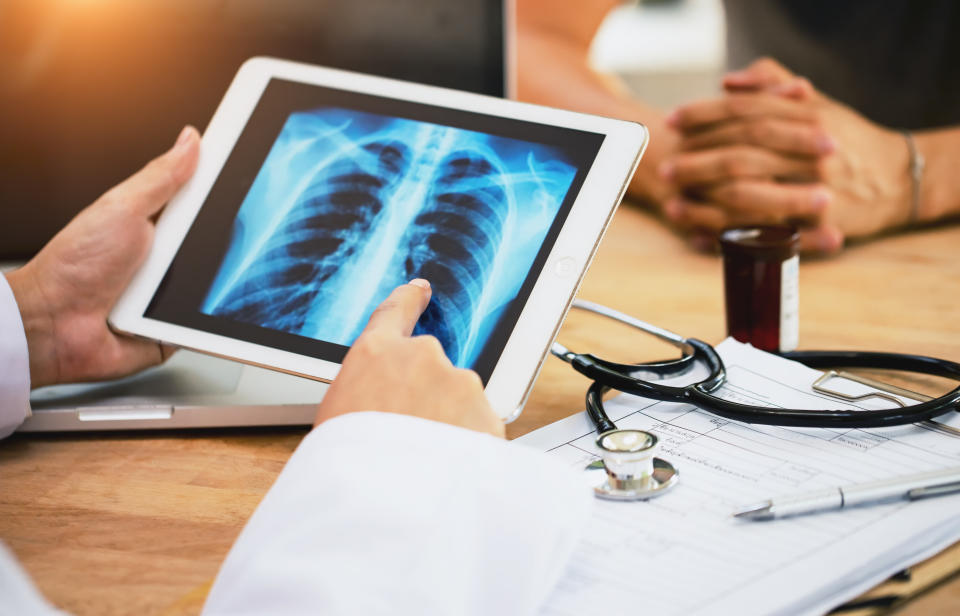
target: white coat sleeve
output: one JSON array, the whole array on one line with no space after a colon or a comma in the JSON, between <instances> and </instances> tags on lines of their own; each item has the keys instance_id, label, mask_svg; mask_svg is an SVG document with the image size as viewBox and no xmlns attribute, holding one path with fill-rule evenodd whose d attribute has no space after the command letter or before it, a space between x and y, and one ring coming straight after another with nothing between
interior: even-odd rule
<instances>
[{"instance_id":1,"label":"white coat sleeve","mask_svg":"<svg viewBox=\"0 0 960 616\"><path fill-rule=\"evenodd\" d=\"M12 291L4 275L0 272L0 440L12 433L30 413L29 399L30 389L29 360L26 337L19 310Z\"/></svg>"},{"instance_id":2,"label":"white coat sleeve","mask_svg":"<svg viewBox=\"0 0 960 616\"><path fill-rule=\"evenodd\" d=\"M17 562L12 554L2 542L0 542L0 616L47 616L60 615L65 616L65 612L59 611L47 602L34 586L30 579Z\"/></svg>"},{"instance_id":3,"label":"white coat sleeve","mask_svg":"<svg viewBox=\"0 0 960 616\"><path fill-rule=\"evenodd\" d=\"M345 415L325 422L306 437L236 542L223 565L205 606L205 614L443 614L474 615L535 613L558 580L589 516L592 499L579 474L543 453L489 436L432 421L394 414L369 412Z\"/></svg>"}]
</instances>

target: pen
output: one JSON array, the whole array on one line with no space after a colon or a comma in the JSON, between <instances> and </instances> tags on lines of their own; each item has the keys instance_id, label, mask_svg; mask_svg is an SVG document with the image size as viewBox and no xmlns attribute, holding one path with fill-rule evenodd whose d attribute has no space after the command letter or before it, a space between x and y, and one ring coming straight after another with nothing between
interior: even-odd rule
<instances>
[{"instance_id":1,"label":"pen","mask_svg":"<svg viewBox=\"0 0 960 616\"><path fill-rule=\"evenodd\" d=\"M960 467L952 468L851 485L843 486L772 498L743 508L734 513L734 517L750 520L767 520L788 516L840 509L856 505L875 504L903 499L913 500L956 493L960 492Z\"/></svg>"}]
</instances>

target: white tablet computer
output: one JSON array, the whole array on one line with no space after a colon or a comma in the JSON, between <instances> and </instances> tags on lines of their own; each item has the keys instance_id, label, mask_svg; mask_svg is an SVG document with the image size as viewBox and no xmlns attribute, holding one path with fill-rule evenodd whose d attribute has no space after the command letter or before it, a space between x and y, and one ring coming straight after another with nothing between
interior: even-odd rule
<instances>
[{"instance_id":1,"label":"white tablet computer","mask_svg":"<svg viewBox=\"0 0 960 616\"><path fill-rule=\"evenodd\" d=\"M414 332L436 335L453 364L478 371L493 409L507 421L517 416L647 141L647 129L637 124L443 89L272 59L256 57L242 66L204 135L196 174L162 213L149 257L109 317L119 331L327 382L336 376L342 359L375 308L394 287L418 276L430 280L434 296Z\"/></svg>"}]
</instances>

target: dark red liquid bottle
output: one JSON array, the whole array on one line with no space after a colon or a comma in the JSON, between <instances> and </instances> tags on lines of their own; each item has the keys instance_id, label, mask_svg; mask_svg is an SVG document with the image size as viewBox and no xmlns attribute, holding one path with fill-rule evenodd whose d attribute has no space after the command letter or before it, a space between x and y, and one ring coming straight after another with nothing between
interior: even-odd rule
<instances>
[{"instance_id":1,"label":"dark red liquid bottle","mask_svg":"<svg viewBox=\"0 0 960 616\"><path fill-rule=\"evenodd\" d=\"M726 230L721 236L720 242L723 253L725 302L728 334L741 342L750 343L757 348L773 352L794 350L798 343L798 234L795 228L784 226L757 226Z\"/></svg>"}]
</instances>

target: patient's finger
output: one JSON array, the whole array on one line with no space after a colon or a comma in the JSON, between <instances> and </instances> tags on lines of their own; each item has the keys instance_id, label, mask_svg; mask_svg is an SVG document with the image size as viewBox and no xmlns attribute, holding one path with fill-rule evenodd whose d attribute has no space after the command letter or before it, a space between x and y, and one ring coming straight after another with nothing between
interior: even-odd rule
<instances>
[{"instance_id":1,"label":"patient's finger","mask_svg":"<svg viewBox=\"0 0 960 616\"><path fill-rule=\"evenodd\" d=\"M364 333L375 332L408 336L412 333L417 321L429 303L432 294L430 285L425 279L415 279L409 283L396 288L372 314Z\"/></svg>"},{"instance_id":2,"label":"patient's finger","mask_svg":"<svg viewBox=\"0 0 960 616\"><path fill-rule=\"evenodd\" d=\"M684 151L704 150L726 145L743 144L753 145L792 155L805 156L823 156L836 150L836 142L822 129L809 123L762 117L747 120L726 122L693 134L686 134L680 143L679 148Z\"/></svg>"},{"instance_id":3,"label":"patient's finger","mask_svg":"<svg viewBox=\"0 0 960 616\"><path fill-rule=\"evenodd\" d=\"M681 131L700 130L710 125L733 120L765 116L810 123L816 119L816 112L810 104L770 93L731 93L723 97L690 103L676 108L667 118L668 124Z\"/></svg>"},{"instance_id":4,"label":"patient's finger","mask_svg":"<svg viewBox=\"0 0 960 616\"><path fill-rule=\"evenodd\" d=\"M693 230L699 234L715 235L734 224L729 215L724 209L714 204L708 204L682 198L674 198L665 204L664 209L665 216L679 227L686 230Z\"/></svg>"},{"instance_id":5,"label":"patient's finger","mask_svg":"<svg viewBox=\"0 0 960 616\"><path fill-rule=\"evenodd\" d=\"M679 198L667 204L664 209L666 217L682 229L708 231L716 234L727 228L738 226L782 224L806 224L818 222L819 218L813 214L804 217L792 215L788 212L768 207L762 207L750 210L734 208L728 205L714 201Z\"/></svg>"},{"instance_id":6,"label":"patient's finger","mask_svg":"<svg viewBox=\"0 0 960 616\"><path fill-rule=\"evenodd\" d=\"M781 222L776 220L764 220L760 217L751 221L736 213L732 213L715 204L680 198L667 202L664 209L665 215L680 228L691 233L691 244L697 249L702 251L715 249L715 238L724 230L732 227L759 224ZM805 254L825 255L834 253L843 248L844 237L841 231L825 221L815 226L799 226L799 250Z\"/></svg>"},{"instance_id":7,"label":"patient's finger","mask_svg":"<svg viewBox=\"0 0 960 616\"><path fill-rule=\"evenodd\" d=\"M755 60L745 68L727 73L724 77L722 82L724 87L729 89L766 88L784 84L791 80L795 79L795 75L780 63L770 57L766 57Z\"/></svg>"},{"instance_id":8,"label":"patient's finger","mask_svg":"<svg viewBox=\"0 0 960 616\"><path fill-rule=\"evenodd\" d=\"M740 180L705 189L700 195L704 201L715 204L728 211L732 218L748 222L765 223L795 222L812 223L820 220L827 209L830 199L830 192L820 184L781 183L768 181Z\"/></svg>"},{"instance_id":9,"label":"patient's finger","mask_svg":"<svg viewBox=\"0 0 960 616\"><path fill-rule=\"evenodd\" d=\"M826 255L838 252L843 248L844 242L844 235L839 229L832 225L824 223L815 227L804 228L800 228L799 249L802 253L809 254L813 254Z\"/></svg>"},{"instance_id":10,"label":"patient's finger","mask_svg":"<svg viewBox=\"0 0 960 616\"><path fill-rule=\"evenodd\" d=\"M720 183L749 178L766 179L799 180L809 181L820 179L819 159L791 157L754 146L746 145L731 145L712 149L682 153L667 161L660 167L660 173L664 178L681 186L694 186Z\"/></svg>"}]
</instances>

